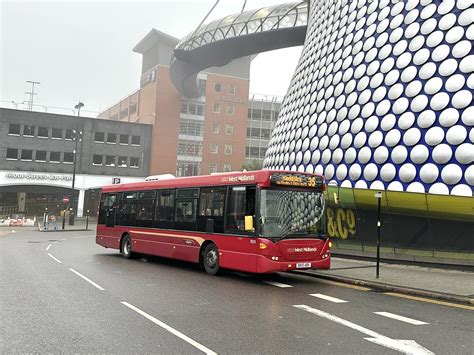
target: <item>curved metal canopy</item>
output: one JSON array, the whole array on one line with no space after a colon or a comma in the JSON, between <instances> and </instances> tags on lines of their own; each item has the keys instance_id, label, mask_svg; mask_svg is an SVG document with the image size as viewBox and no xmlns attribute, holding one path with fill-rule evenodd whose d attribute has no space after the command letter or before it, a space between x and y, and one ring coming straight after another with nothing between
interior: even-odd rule
<instances>
[{"instance_id":1,"label":"curved metal canopy","mask_svg":"<svg viewBox=\"0 0 474 355\"><path fill-rule=\"evenodd\" d=\"M176 88L186 97L199 97L199 90L196 78L200 71L213 66L224 66L234 59L272 50L294 46L303 45L305 39L308 14L308 8L307 1L284 4L249 11L225 17L203 25L180 41L174 51L170 66L170 73L171 79Z\"/></svg>"}]
</instances>

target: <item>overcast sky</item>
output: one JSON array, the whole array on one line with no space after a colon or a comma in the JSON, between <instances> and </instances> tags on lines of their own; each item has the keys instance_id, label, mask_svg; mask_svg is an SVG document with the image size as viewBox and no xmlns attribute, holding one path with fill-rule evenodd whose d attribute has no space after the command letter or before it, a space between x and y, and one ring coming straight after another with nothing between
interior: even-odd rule
<instances>
[{"instance_id":1,"label":"overcast sky","mask_svg":"<svg viewBox=\"0 0 474 355\"><path fill-rule=\"evenodd\" d=\"M35 103L47 106L72 107L79 101L85 102L84 110L101 111L138 88L141 68L141 55L131 50L153 27L180 39L195 29L215 2L215 0L173 1L113 1L109 0L97 1L82 0L78 1L40 1L0 0L0 94L1 106L6 107L5 101L21 102L29 99L25 93L32 89L27 80L40 81L41 85L36 89ZM298 59L302 47L296 47L258 55L251 65L250 93L284 96ZM240 12L244 1L221 0L207 21ZM247 0L246 10L288 2L284 0Z\"/></svg>"}]
</instances>

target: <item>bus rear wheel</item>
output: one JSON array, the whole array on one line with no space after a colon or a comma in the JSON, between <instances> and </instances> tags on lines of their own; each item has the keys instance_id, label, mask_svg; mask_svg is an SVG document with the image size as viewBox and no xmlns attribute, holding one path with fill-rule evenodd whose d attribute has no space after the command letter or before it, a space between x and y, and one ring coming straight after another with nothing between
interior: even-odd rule
<instances>
[{"instance_id":1,"label":"bus rear wheel","mask_svg":"<svg viewBox=\"0 0 474 355\"><path fill-rule=\"evenodd\" d=\"M132 251L132 247L130 237L129 235L125 235L122 240L121 248L122 256L127 259L131 259L133 254Z\"/></svg>"},{"instance_id":2,"label":"bus rear wheel","mask_svg":"<svg viewBox=\"0 0 474 355\"><path fill-rule=\"evenodd\" d=\"M219 255L218 250L216 245L212 243L209 243L204 250L202 261L204 269L206 273L213 276L217 274L219 271Z\"/></svg>"}]
</instances>

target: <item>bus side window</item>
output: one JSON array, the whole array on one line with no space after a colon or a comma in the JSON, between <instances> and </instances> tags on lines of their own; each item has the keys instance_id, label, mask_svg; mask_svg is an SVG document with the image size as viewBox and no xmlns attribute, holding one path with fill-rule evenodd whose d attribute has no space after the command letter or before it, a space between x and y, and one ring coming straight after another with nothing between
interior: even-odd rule
<instances>
[{"instance_id":1,"label":"bus side window","mask_svg":"<svg viewBox=\"0 0 474 355\"><path fill-rule=\"evenodd\" d=\"M226 221L226 233L235 234L250 234L245 231L245 216L255 216L256 188L252 186L247 187L241 186L229 187L228 197L229 199L227 206Z\"/></svg>"},{"instance_id":2,"label":"bus side window","mask_svg":"<svg viewBox=\"0 0 474 355\"><path fill-rule=\"evenodd\" d=\"M156 199L155 220L154 226L159 228L172 229L174 226L174 221L175 191L173 190L158 190Z\"/></svg>"},{"instance_id":3,"label":"bus side window","mask_svg":"<svg viewBox=\"0 0 474 355\"><path fill-rule=\"evenodd\" d=\"M200 231L216 233L224 233L224 211L226 191L226 187L209 187L209 188L200 188L200 199L197 230Z\"/></svg>"},{"instance_id":4,"label":"bus side window","mask_svg":"<svg viewBox=\"0 0 474 355\"><path fill-rule=\"evenodd\" d=\"M106 224L107 218L110 213L110 210L116 206L116 199L117 195L115 194L111 195L113 194L103 193L105 194L102 194L100 203L98 220L98 224Z\"/></svg>"},{"instance_id":5,"label":"bus side window","mask_svg":"<svg viewBox=\"0 0 474 355\"><path fill-rule=\"evenodd\" d=\"M137 192L124 192L121 199L117 214L116 223L117 225L128 226L136 226L137 206Z\"/></svg>"}]
</instances>

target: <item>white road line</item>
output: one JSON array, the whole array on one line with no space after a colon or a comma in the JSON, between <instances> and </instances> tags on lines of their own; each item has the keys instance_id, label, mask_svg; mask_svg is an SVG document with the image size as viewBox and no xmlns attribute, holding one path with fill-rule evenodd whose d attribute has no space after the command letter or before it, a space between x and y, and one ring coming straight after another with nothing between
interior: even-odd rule
<instances>
[{"instance_id":1,"label":"white road line","mask_svg":"<svg viewBox=\"0 0 474 355\"><path fill-rule=\"evenodd\" d=\"M304 305L293 305L293 307L300 309L326 319L350 328L369 336L369 338L364 338L364 339L376 344L407 354L433 354L432 352L411 340L401 340L393 339L361 326L323 311Z\"/></svg>"},{"instance_id":2,"label":"white road line","mask_svg":"<svg viewBox=\"0 0 474 355\"><path fill-rule=\"evenodd\" d=\"M52 243L48 245L46 249L46 251L50 251L49 250L52 245Z\"/></svg>"},{"instance_id":3,"label":"white road line","mask_svg":"<svg viewBox=\"0 0 474 355\"><path fill-rule=\"evenodd\" d=\"M59 263L63 263L61 261L52 255L53 254L48 253L49 256L54 260Z\"/></svg>"},{"instance_id":4,"label":"white road line","mask_svg":"<svg viewBox=\"0 0 474 355\"><path fill-rule=\"evenodd\" d=\"M318 294L310 294L310 296L316 297L322 299L335 303L348 303L348 301L347 301L333 297L322 294L316 293Z\"/></svg>"},{"instance_id":5,"label":"white road line","mask_svg":"<svg viewBox=\"0 0 474 355\"><path fill-rule=\"evenodd\" d=\"M88 282L95 287L102 291L104 290L106 290L88 278L81 274L75 270L71 268L68 269L83 279Z\"/></svg>"},{"instance_id":6,"label":"white road line","mask_svg":"<svg viewBox=\"0 0 474 355\"><path fill-rule=\"evenodd\" d=\"M217 353L209 349L201 344L197 342L163 322L132 305L126 302L122 301L121 304L131 309L149 320L159 326L185 341L196 348L200 350L206 354L213 355L217 355Z\"/></svg>"},{"instance_id":7,"label":"white road line","mask_svg":"<svg viewBox=\"0 0 474 355\"><path fill-rule=\"evenodd\" d=\"M277 282L271 281L263 281L263 283L269 284L277 287L284 288L290 288L294 286L290 285Z\"/></svg>"},{"instance_id":8,"label":"white road line","mask_svg":"<svg viewBox=\"0 0 474 355\"><path fill-rule=\"evenodd\" d=\"M91 236L79 236L73 237L73 239L77 239L88 238L96 237L93 235L89 235Z\"/></svg>"},{"instance_id":9,"label":"white road line","mask_svg":"<svg viewBox=\"0 0 474 355\"><path fill-rule=\"evenodd\" d=\"M402 316L387 312L373 312L376 314L390 318L404 322L415 325L423 325L430 324L428 323L410 318Z\"/></svg>"}]
</instances>

